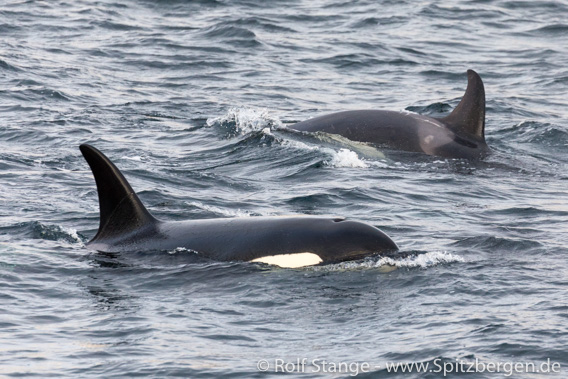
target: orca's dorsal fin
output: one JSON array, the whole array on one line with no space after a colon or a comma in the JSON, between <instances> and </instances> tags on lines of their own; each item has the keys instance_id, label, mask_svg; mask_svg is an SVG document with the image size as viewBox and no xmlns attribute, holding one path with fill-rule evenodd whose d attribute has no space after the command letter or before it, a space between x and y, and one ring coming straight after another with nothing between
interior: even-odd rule
<instances>
[{"instance_id":1,"label":"orca's dorsal fin","mask_svg":"<svg viewBox=\"0 0 568 379\"><path fill-rule=\"evenodd\" d=\"M133 232L146 225L155 223L157 221L147 210L120 171L105 155L95 148L86 144L81 144L80 149L91 169L95 179L99 197L100 215L100 224L98 232L91 242L105 238L113 238Z\"/></svg>"},{"instance_id":2,"label":"orca's dorsal fin","mask_svg":"<svg viewBox=\"0 0 568 379\"><path fill-rule=\"evenodd\" d=\"M460 102L452 112L447 117L440 119L443 123L447 125L461 136L468 137L472 137L477 141L485 142L484 134L485 124L485 92L483 83L479 75L474 70L468 70L468 83L466 91Z\"/></svg>"}]
</instances>

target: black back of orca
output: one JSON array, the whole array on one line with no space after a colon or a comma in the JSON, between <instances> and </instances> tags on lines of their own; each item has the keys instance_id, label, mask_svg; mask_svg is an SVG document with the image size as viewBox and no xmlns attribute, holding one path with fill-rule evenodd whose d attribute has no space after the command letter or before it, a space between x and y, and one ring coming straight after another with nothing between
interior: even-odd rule
<instances>
[{"instance_id":1,"label":"black back of orca","mask_svg":"<svg viewBox=\"0 0 568 379\"><path fill-rule=\"evenodd\" d=\"M366 142L401 150L415 152L423 152L430 155L452 158L478 159L487 154L489 149L485 141L484 131L485 127L485 92L483 83L477 72L468 69L468 85L465 93L459 104L446 118L434 118L406 112L371 110L348 111L335 113L318 117L294 124L290 128L301 131L312 132L320 131L332 134L337 134L355 141Z\"/></svg>"},{"instance_id":2,"label":"black back of orca","mask_svg":"<svg viewBox=\"0 0 568 379\"><path fill-rule=\"evenodd\" d=\"M308 257L312 263L329 263L361 258L373 254L395 251L399 248L386 234L371 225L339 218L306 216L227 218L168 222L159 221L149 213L123 175L109 159L94 147L84 144L80 149L91 168L97 185L100 207L100 225L97 234L86 246L95 250L106 252L162 250L172 250L180 247L195 251L204 257L224 261L259 261L287 266L273 261L273 257L295 259L299 256Z\"/></svg>"}]
</instances>

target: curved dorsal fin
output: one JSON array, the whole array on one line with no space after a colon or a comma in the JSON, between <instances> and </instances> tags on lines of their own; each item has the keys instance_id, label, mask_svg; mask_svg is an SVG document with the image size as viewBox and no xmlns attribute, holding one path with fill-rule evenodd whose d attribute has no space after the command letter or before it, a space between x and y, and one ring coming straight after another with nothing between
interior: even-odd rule
<instances>
[{"instance_id":1,"label":"curved dorsal fin","mask_svg":"<svg viewBox=\"0 0 568 379\"><path fill-rule=\"evenodd\" d=\"M459 104L456 107L447 117L440 119L443 123L462 136L471 137L479 141L485 142L484 134L485 122L485 92L483 83L479 75L474 70L468 70L468 85L465 93Z\"/></svg>"},{"instance_id":2,"label":"curved dorsal fin","mask_svg":"<svg viewBox=\"0 0 568 379\"><path fill-rule=\"evenodd\" d=\"M112 238L127 234L136 230L144 226L157 221L147 210L117 167L103 154L95 148L83 143L80 147L81 152L88 163L93 173L96 183L99 197L100 215L100 224L98 232L91 242L97 240L104 238Z\"/></svg>"}]
</instances>

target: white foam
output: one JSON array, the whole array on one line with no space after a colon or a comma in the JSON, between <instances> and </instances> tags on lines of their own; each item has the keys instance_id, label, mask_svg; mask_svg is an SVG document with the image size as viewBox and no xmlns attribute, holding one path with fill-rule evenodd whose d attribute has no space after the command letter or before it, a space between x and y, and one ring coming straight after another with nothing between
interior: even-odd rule
<instances>
[{"instance_id":1,"label":"white foam","mask_svg":"<svg viewBox=\"0 0 568 379\"><path fill-rule=\"evenodd\" d=\"M355 152L345 148L342 148L338 151L330 148L311 145L295 140L283 140L280 145L307 151L320 151L331 157L323 162L326 166L340 168L344 167L359 168L368 168L369 164L358 156Z\"/></svg>"},{"instance_id":2,"label":"white foam","mask_svg":"<svg viewBox=\"0 0 568 379\"><path fill-rule=\"evenodd\" d=\"M262 129L262 133L266 135L273 135L269 127L265 127L267 128Z\"/></svg>"},{"instance_id":3,"label":"white foam","mask_svg":"<svg viewBox=\"0 0 568 379\"><path fill-rule=\"evenodd\" d=\"M173 250L166 252L171 255L172 255L180 253L185 253L185 252L194 254L198 254L198 252L182 247L178 247Z\"/></svg>"},{"instance_id":4,"label":"white foam","mask_svg":"<svg viewBox=\"0 0 568 379\"><path fill-rule=\"evenodd\" d=\"M423 269L443 264L462 262L466 261L463 258L457 255L445 252L427 252L429 253L408 256L404 258L380 257L382 258L370 258L359 261L351 261L330 265L313 267L314 270L328 270L332 271L339 270L376 269L387 272L397 268L421 268Z\"/></svg>"},{"instance_id":5,"label":"white foam","mask_svg":"<svg viewBox=\"0 0 568 379\"><path fill-rule=\"evenodd\" d=\"M291 139L283 139L276 136L271 131L286 128L282 123L278 117L271 115L267 109L257 109L242 107L231 107L224 116L209 118L206 122L208 126L234 124L237 133L242 134L259 131L266 135L274 137L275 142L282 146L307 151L320 151L330 157L323 162L325 166L340 168L368 168L372 166L386 167L386 164L382 162L368 162L362 158L354 151L347 148L342 148L338 150L328 147L317 146ZM348 140L339 139L339 136L328 137L328 139L337 142L344 143L348 142L354 144L354 142ZM370 151L373 148L359 143L356 148L363 148ZM374 149L373 154L379 153L378 157L384 158L383 154Z\"/></svg>"},{"instance_id":6,"label":"white foam","mask_svg":"<svg viewBox=\"0 0 568 379\"><path fill-rule=\"evenodd\" d=\"M370 166L360 158L358 156L355 152L348 149L343 148L337 151L330 149L325 149L331 151L331 160L323 162L328 166L342 168L342 167L361 168L367 168Z\"/></svg>"},{"instance_id":7,"label":"white foam","mask_svg":"<svg viewBox=\"0 0 568 379\"><path fill-rule=\"evenodd\" d=\"M240 134L246 134L255 131L262 131L266 134L265 128L269 131L273 127L279 128L283 125L279 118L270 114L267 109L257 109L242 107L231 107L224 116L209 118L206 122L208 126L221 125L231 123L235 124L236 131Z\"/></svg>"},{"instance_id":8,"label":"white foam","mask_svg":"<svg viewBox=\"0 0 568 379\"><path fill-rule=\"evenodd\" d=\"M81 245L85 245L84 244L82 240L78 234L77 230L73 228L70 228L62 227L61 230L68 235L77 243Z\"/></svg>"},{"instance_id":9,"label":"white foam","mask_svg":"<svg viewBox=\"0 0 568 379\"><path fill-rule=\"evenodd\" d=\"M377 263L377 265L389 265L401 268L426 268L438 265L459 262L464 262L464 259L460 256L445 252L429 252L427 253L400 259L395 259L387 257L380 259Z\"/></svg>"},{"instance_id":10,"label":"white foam","mask_svg":"<svg viewBox=\"0 0 568 379\"><path fill-rule=\"evenodd\" d=\"M140 156L133 156L131 157L127 156L123 156L122 158L121 156L121 159L125 159L135 161L140 161L138 162L142 161L142 157Z\"/></svg>"}]
</instances>

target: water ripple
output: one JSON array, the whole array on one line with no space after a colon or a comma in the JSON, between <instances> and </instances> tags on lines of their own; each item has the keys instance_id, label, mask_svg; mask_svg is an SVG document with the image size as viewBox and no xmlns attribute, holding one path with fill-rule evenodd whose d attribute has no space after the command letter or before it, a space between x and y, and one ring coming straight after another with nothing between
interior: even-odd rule
<instances>
[{"instance_id":1,"label":"water ripple","mask_svg":"<svg viewBox=\"0 0 568 379\"><path fill-rule=\"evenodd\" d=\"M452 363L458 360L560 362L565 373L568 339L566 296L568 272L563 263L568 252L566 175L568 142L566 4L558 1L466 0L454 2L360 1L151 0L58 2L8 1L0 11L0 257L0 325L4 331L0 357L0 376L105 377L109 376L264 377L255 367L259 359L325 359L331 362L372 362ZM110 254L91 252L84 246L98 228L98 199L92 174L76 147L83 142L97 146L115 162L152 213L162 220L314 214L344 216L380 227L402 248L399 254L294 270L247 262L214 262L186 249ZM434 117L445 117L458 103L465 90L467 68L480 72L486 86L486 137L494 154L478 163L388 150L322 133L299 133L285 126L319 115L342 110L371 109L405 110ZM361 377L389 377L382 368ZM291 376L316 377L309 373Z\"/></svg>"}]
</instances>

